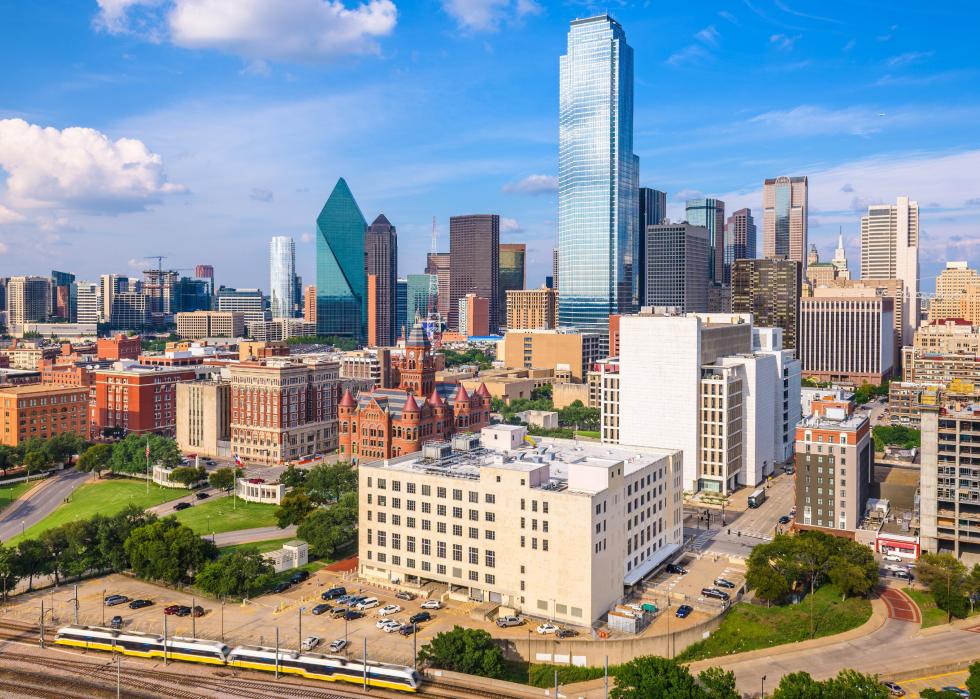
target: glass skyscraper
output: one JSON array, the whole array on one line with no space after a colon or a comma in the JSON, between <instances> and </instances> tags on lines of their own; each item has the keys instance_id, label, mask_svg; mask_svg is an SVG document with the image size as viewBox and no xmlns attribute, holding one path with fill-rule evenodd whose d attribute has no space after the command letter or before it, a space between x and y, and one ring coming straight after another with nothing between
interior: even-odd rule
<instances>
[{"instance_id":1,"label":"glass skyscraper","mask_svg":"<svg viewBox=\"0 0 980 699\"><path fill-rule=\"evenodd\" d=\"M505 327L507 322L507 300L506 291L511 290L521 290L525 288L526 274L526 243L501 243L499 257L499 291L497 307L498 311L498 327Z\"/></svg>"},{"instance_id":2,"label":"glass skyscraper","mask_svg":"<svg viewBox=\"0 0 980 699\"><path fill-rule=\"evenodd\" d=\"M274 236L270 242L270 310L273 318L285 318L294 316L295 276L295 247L294 240L287 236Z\"/></svg>"},{"instance_id":3,"label":"glass skyscraper","mask_svg":"<svg viewBox=\"0 0 980 699\"><path fill-rule=\"evenodd\" d=\"M638 244L637 248L638 252L635 267L638 280L638 300L640 305L644 305L646 301L647 262L646 255L647 248L646 239L647 227L651 225L660 225L667 216L666 207L666 193L657 189L639 187L638 210L639 223L637 232Z\"/></svg>"},{"instance_id":4,"label":"glass skyscraper","mask_svg":"<svg viewBox=\"0 0 980 699\"><path fill-rule=\"evenodd\" d=\"M367 224L345 180L340 178L316 220L317 264L317 334L322 335L348 336L363 344L366 338L367 311L365 261L365 237Z\"/></svg>"},{"instance_id":5,"label":"glass skyscraper","mask_svg":"<svg viewBox=\"0 0 980 699\"><path fill-rule=\"evenodd\" d=\"M638 199L639 159L633 154L633 53L620 24L607 15L571 21L566 54L560 58L559 206L559 325L608 334L608 315L634 311L638 300L638 282L634 268L638 247Z\"/></svg>"},{"instance_id":6,"label":"glass skyscraper","mask_svg":"<svg viewBox=\"0 0 980 699\"><path fill-rule=\"evenodd\" d=\"M686 217L689 224L705 227L708 231L709 247L709 273L710 281L716 283L723 283L727 276L725 270L724 246L725 206L723 201L711 198L687 200L686 205Z\"/></svg>"}]
</instances>

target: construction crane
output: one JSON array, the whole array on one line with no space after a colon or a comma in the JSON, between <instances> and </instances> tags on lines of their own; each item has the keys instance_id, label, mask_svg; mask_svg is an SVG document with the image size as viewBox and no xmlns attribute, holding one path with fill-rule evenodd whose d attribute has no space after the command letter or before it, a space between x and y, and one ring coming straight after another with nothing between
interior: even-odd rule
<instances>
[{"instance_id":1,"label":"construction crane","mask_svg":"<svg viewBox=\"0 0 980 699\"><path fill-rule=\"evenodd\" d=\"M149 260L156 259L158 263L157 266L157 271L162 273L162 260L167 258L167 256L159 255L149 255L144 258Z\"/></svg>"}]
</instances>

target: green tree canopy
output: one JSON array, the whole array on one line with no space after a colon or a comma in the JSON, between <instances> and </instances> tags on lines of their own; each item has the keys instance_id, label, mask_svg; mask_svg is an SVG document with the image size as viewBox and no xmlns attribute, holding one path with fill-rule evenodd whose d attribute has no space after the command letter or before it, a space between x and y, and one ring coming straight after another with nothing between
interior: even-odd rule
<instances>
[{"instance_id":1,"label":"green tree canopy","mask_svg":"<svg viewBox=\"0 0 980 699\"><path fill-rule=\"evenodd\" d=\"M741 699L741 695L736 688L736 680L734 672L723 670L717 667L710 667L699 673L697 680L702 689L705 699Z\"/></svg>"},{"instance_id":2,"label":"green tree canopy","mask_svg":"<svg viewBox=\"0 0 980 699\"><path fill-rule=\"evenodd\" d=\"M147 465L146 448L148 443L150 448L150 455L149 459L151 466L158 463L166 467L172 467L178 464L180 460L180 453L175 440L155 434L145 435L130 435L114 445L109 463L110 468L113 473L146 473Z\"/></svg>"},{"instance_id":3,"label":"green tree canopy","mask_svg":"<svg viewBox=\"0 0 980 699\"><path fill-rule=\"evenodd\" d=\"M296 488L304 485L307 475L306 471L298 468L291 463L280 476L279 482L290 488Z\"/></svg>"},{"instance_id":4,"label":"green tree canopy","mask_svg":"<svg viewBox=\"0 0 980 699\"><path fill-rule=\"evenodd\" d=\"M201 466L196 467L190 466L182 466L173 469L170 475L170 480L188 487L199 482L204 481L208 478L206 470Z\"/></svg>"},{"instance_id":5,"label":"green tree canopy","mask_svg":"<svg viewBox=\"0 0 980 699\"><path fill-rule=\"evenodd\" d=\"M488 632L481 629L472 629L455 626L451 631L438 633L431 641L420 649L418 655L418 661L432 667L497 679L503 675L504 661L502 649L494 641Z\"/></svg>"},{"instance_id":6,"label":"green tree canopy","mask_svg":"<svg viewBox=\"0 0 980 699\"><path fill-rule=\"evenodd\" d=\"M947 621L953 617L964 618L969 613L969 601L968 597L972 583L966 567L962 562L950 553L926 553L920 558L916 571L920 581L929 586L938 607L947 612Z\"/></svg>"},{"instance_id":7,"label":"green tree canopy","mask_svg":"<svg viewBox=\"0 0 980 699\"><path fill-rule=\"evenodd\" d=\"M229 491L235 486L235 480L237 476L236 469L232 468L219 468L211 473L208 478L210 486L219 490Z\"/></svg>"},{"instance_id":8,"label":"green tree canopy","mask_svg":"<svg viewBox=\"0 0 980 699\"><path fill-rule=\"evenodd\" d=\"M309 514L298 527L297 536L308 543L312 552L317 556L324 559L334 559L340 550L351 543L356 535L357 509L338 504L331 507L316 509Z\"/></svg>"},{"instance_id":9,"label":"green tree canopy","mask_svg":"<svg viewBox=\"0 0 980 699\"><path fill-rule=\"evenodd\" d=\"M52 466L53 461L49 453L43 449L39 449L26 453L22 462L28 474L31 474L46 470Z\"/></svg>"},{"instance_id":10,"label":"green tree canopy","mask_svg":"<svg viewBox=\"0 0 980 699\"><path fill-rule=\"evenodd\" d=\"M783 676L772 695L772 699L825 699L824 688L821 682L816 681L810 674L804 671L797 671Z\"/></svg>"},{"instance_id":11,"label":"green tree canopy","mask_svg":"<svg viewBox=\"0 0 980 699\"><path fill-rule=\"evenodd\" d=\"M966 688L970 693L971 697L980 697L980 661L972 663L969 667L969 675L966 681Z\"/></svg>"},{"instance_id":12,"label":"green tree canopy","mask_svg":"<svg viewBox=\"0 0 980 699\"><path fill-rule=\"evenodd\" d=\"M245 598L256 595L269 587L274 578L273 565L259 553L257 548L245 548L236 550L207 563L195 577L196 586L215 596Z\"/></svg>"},{"instance_id":13,"label":"green tree canopy","mask_svg":"<svg viewBox=\"0 0 980 699\"><path fill-rule=\"evenodd\" d=\"M100 472L107 468L112 454L112 445L104 443L97 443L87 448L80 456L77 464L77 468L82 471L89 472L93 471Z\"/></svg>"},{"instance_id":14,"label":"green tree canopy","mask_svg":"<svg viewBox=\"0 0 980 699\"><path fill-rule=\"evenodd\" d=\"M6 602L6 596L16 585L20 579L20 569L18 564L17 553L16 549L0 546L0 589L3 595L3 601Z\"/></svg>"},{"instance_id":15,"label":"green tree canopy","mask_svg":"<svg viewBox=\"0 0 980 699\"><path fill-rule=\"evenodd\" d=\"M280 504L275 513L277 523L280 528L284 528L291 525L297 525L303 522L306 517L314 508L314 506L302 488L297 488L285 494L282 499Z\"/></svg>"},{"instance_id":16,"label":"green tree canopy","mask_svg":"<svg viewBox=\"0 0 980 699\"><path fill-rule=\"evenodd\" d=\"M212 543L196 535L192 529L179 523L176 518L171 516L133 530L125 542L125 549L134 572L141 577L162 581L171 584L189 580L194 571L200 570L206 562L215 557L216 549Z\"/></svg>"},{"instance_id":17,"label":"green tree canopy","mask_svg":"<svg viewBox=\"0 0 980 699\"><path fill-rule=\"evenodd\" d=\"M305 482L305 491L311 502L320 505L338 501L343 493L357 490L357 472L349 462L339 462L328 465L319 465L309 470Z\"/></svg>"},{"instance_id":18,"label":"green tree canopy","mask_svg":"<svg viewBox=\"0 0 980 699\"><path fill-rule=\"evenodd\" d=\"M648 699L652 697L669 697L673 699L703 699L706 695L704 691L697 683L686 667L673 660L655 656L642 656L634 659L620 666L616 673L615 687L611 693L612 699Z\"/></svg>"}]
</instances>

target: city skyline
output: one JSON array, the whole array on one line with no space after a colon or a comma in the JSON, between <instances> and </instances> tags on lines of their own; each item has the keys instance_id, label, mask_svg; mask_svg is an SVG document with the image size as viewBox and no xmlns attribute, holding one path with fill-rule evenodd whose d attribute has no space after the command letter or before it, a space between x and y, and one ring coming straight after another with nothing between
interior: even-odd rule
<instances>
[{"instance_id":1,"label":"city skyline","mask_svg":"<svg viewBox=\"0 0 980 699\"><path fill-rule=\"evenodd\" d=\"M21 9L9 24L4 51L24 62L0 106L0 166L8 176L0 191L0 274L46 274L51 267L70 269L81 279L138 272L153 241L164 235L175 266L211 263L224 284L260 287L264 243L275 234L297 239L297 274L312 280L313 234L309 223L338 176L346 176L367 210L384 211L400 226L402 275L422 271L433 213L446 249L449 216L478 210L501 213L503 241L528 243L528 286L543 280L557 235L557 66L570 20L589 13L538 2L522 15L508 2L479 17L458 10L423 14L403 3L385 25L362 34L363 45L339 45L332 55L298 41L276 51L234 40L188 39L160 13L134 2L127 13L85 5L66 7L64 25L53 25L44 7ZM793 172L810 176L810 238L827 258L842 225L849 258L858 260L860 216L868 206L907 195L922 202L922 289L929 290L945 259L977 260L977 246L969 234L980 220L970 173L980 159L969 125L978 108L960 88L971 72L966 48L937 41L948 18L936 9L872 37L860 29L876 11L871 7L851 15L808 19L768 3L731 12L706 7L691 18L621 7L614 16L642 48L636 53L636 152L646 159L639 185L667 190L671 218L677 220L685 198L718 197L733 211L748 205L761 223L761 180ZM731 84L718 99L760 77L781 82L782 91L716 116L697 82L721 76ZM382 97L413 99L402 126L376 116L353 125L342 117L354 102L372 103ZM97 154L92 171L46 183L43 163L75 148ZM35 31L78 39L43 55ZM455 148L447 152L426 142L451 122ZM473 99L447 106L443 90L458 83ZM121 173L123 143L138 167L131 179ZM383 177L376 177L372 157L382 151L392 160ZM531 53L520 61L500 59L515 46ZM442 40L432 49L420 43L434 29ZM675 100L667 111L657 101L666 89ZM495 77L479 77L491 63L500 66ZM158 27L157 42L146 40L149 27ZM721 167L704 168L708 152ZM664 45L648 41L655 31Z\"/></svg>"}]
</instances>

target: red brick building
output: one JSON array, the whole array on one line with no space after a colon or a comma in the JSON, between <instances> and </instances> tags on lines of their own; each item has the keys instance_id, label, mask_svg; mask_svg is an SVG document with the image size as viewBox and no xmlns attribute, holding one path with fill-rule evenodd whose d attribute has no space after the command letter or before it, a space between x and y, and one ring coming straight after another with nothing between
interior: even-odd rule
<instances>
[{"instance_id":1,"label":"red brick building","mask_svg":"<svg viewBox=\"0 0 980 699\"><path fill-rule=\"evenodd\" d=\"M96 423L97 413L96 371L109 369L112 362L94 360L91 355L80 355L70 351L72 346L68 345L63 347L62 354L57 358L40 360L40 384L48 386L60 386L83 387L89 390L87 425L89 429L85 436L90 437L94 435L90 428Z\"/></svg>"},{"instance_id":2,"label":"red brick building","mask_svg":"<svg viewBox=\"0 0 980 699\"><path fill-rule=\"evenodd\" d=\"M406 342L404 358L392 358L392 374L399 376L399 389L378 389L358 394L356 400L347 389L338 407L339 433L339 455L352 461L390 458L420 451L424 442L445 440L457 431L478 431L489 424L491 399L489 392L483 384L471 396L462 385L435 383L436 364L428 339L418 322L412 329Z\"/></svg>"},{"instance_id":3,"label":"red brick building","mask_svg":"<svg viewBox=\"0 0 980 699\"><path fill-rule=\"evenodd\" d=\"M118 369L96 371L96 408L93 428L98 432L108 427L121 427L129 433L143 434L152 432L174 436L176 423L176 383L195 380L195 370L191 368L151 367L134 364Z\"/></svg>"},{"instance_id":4,"label":"red brick building","mask_svg":"<svg viewBox=\"0 0 980 699\"><path fill-rule=\"evenodd\" d=\"M99 338L97 342L96 355L98 359L103 359L115 361L126 359L137 360L141 352L142 345L140 336L129 336L120 333L110 338Z\"/></svg>"},{"instance_id":5,"label":"red brick building","mask_svg":"<svg viewBox=\"0 0 980 699\"><path fill-rule=\"evenodd\" d=\"M0 388L0 444L16 446L31 438L46 439L62 433L73 433L86 438L89 432L88 423L87 390L79 387L42 385L30 385Z\"/></svg>"}]
</instances>

